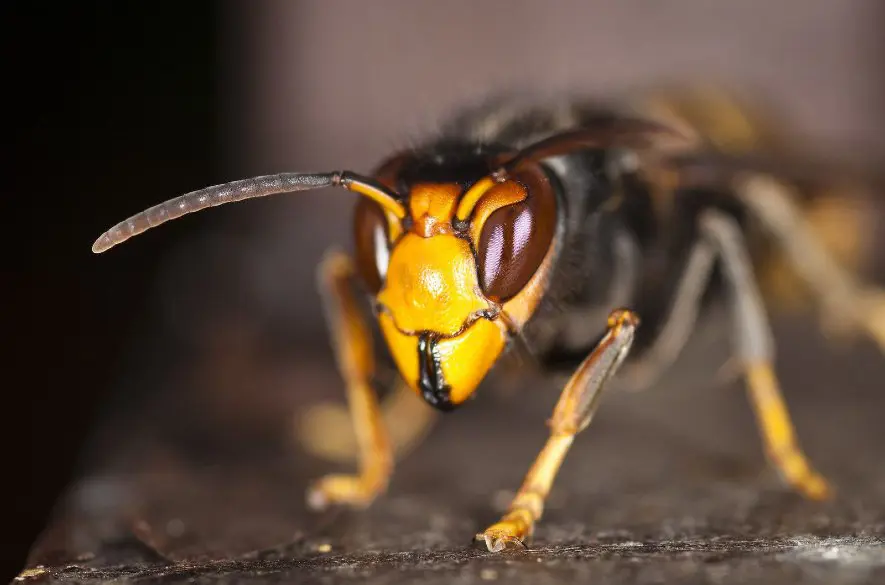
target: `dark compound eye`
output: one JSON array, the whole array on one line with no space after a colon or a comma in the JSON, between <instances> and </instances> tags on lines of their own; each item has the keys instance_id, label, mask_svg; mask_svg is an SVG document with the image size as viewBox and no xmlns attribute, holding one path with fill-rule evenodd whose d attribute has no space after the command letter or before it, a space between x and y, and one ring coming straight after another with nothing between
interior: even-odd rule
<instances>
[{"instance_id":1,"label":"dark compound eye","mask_svg":"<svg viewBox=\"0 0 885 585\"><path fill-rule=\"evenodd\" d=\"M388 227L387 220L383 211L375 202L361 197L356 206L354 216L354 231L357 271L369 290L374 294L380 290L385 278L389 259L390 249L388 241Z\"/></svg>"},{"instance_id":2,"label":"dark compound eye","mask_svg":"<svg viewBox=\"0 0 885 585\"><path fill-rule=\"evenodd\" d=\"M528 197L522 202L507 205L491 213L483 225L477 245L480 284L486 296L499 302L507 301L521 291L539 268L547 253L555 231L556 214L555 207L555 196L549 182L540 169L533 168L516 174L513 178L527 188Z\"/></svg>"}]
</instances>

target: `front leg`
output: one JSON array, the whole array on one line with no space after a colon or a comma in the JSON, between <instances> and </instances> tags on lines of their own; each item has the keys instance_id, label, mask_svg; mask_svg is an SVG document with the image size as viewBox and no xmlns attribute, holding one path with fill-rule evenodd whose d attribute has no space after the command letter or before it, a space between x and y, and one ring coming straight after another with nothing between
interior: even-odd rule
<instances>
[{"instance_id":1,"label":"front leg","mask_svg":"<svg viewBox=\"0 0 885 585\"><path fill-rule=\"evenodd\" d=\"M477 541L483 539L490 552L498 552L509 546L522 546L524 542L533 532L535 522L541 518L545 501L564 458L574 439L575 435L587 427L598 407L603 385L616 371L630 349L639 320L637 315L629 310L620 309L612 312L608 320L608 332L593 351L582 363L566 385L550 419L551 435L529 471L520 489L503 518L476 536Z\"/></svg>"},{"instance_id":2,"label":"front leg","mask_svg":"<svg viewBox=\"0 0 885 585\"><path fill-rule=\"evenodd\" d=\"M316 482L308 491L308 504L315 509L321 509L331 504L341 504L365 508L377 495L386 489L393 467L393 457L375 393L370 381L373 374L374 360L370 332L360 315L351 284L353 273L352 263L346 255L336 252L324 259L319 269L320 285L337 361L346 385L347 395L359 451L359 475L329 475Z\"/></svg>"}]
</instances>

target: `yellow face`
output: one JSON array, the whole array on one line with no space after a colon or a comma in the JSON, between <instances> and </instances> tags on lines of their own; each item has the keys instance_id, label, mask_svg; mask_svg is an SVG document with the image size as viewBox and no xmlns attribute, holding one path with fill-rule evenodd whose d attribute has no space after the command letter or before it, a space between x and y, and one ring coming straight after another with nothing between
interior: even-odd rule
<instances>
[{"instance_id":1,"label":"yellow face","mask_svg":"<svg viewBox=\"0 0 885 585\"><path fill-rule=\"evenodd\" d=\"M495 210L526 199L527 191L522 185L510 181L499 186L494 185L486 197L480 198L472 210L473 223L462 222L458 230L459 201L466 197L456 184L421 184L413 186L409 195L408 220L404 225L388 216L388 237L393 243L378 262L381 281L376 300L380 328L402 376L427 402L443 410L451 409L470 397L504 350L513 327L520 327L529 317L540 299L541 283L547 271L539 267L518 294L504 300L488 294L482 283L483 272L477 261L485 256L476 251L481 239L482 225Z\"/></svg>"},{"instance_id":2,"label":"yellow face","mask_svg":"<svg viewBox=\"0 0 885 585\"><path fill-rule=\"evenodd\" d=\"M479 287L476 264L468 242L453 235L442 234L424 238L413 233L406 233L392 250L385 285L378 295L379 317L381 328L401 373L432 405L459 404L469 397L503 350L507 337L506 328L499 319L490 320L486 317L497 313L496 305L484 297Z\"/></svg>"}]
</instances>

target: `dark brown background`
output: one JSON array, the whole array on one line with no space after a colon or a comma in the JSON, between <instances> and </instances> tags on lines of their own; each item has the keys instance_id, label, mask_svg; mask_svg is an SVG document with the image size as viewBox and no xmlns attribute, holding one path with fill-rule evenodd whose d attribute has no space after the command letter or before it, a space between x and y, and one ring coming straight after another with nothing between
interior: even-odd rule
<instances>
[{"instance_id":1,"label":"dark brown background","mask_svg":"<svg viewBox=\"0 0 885 585\"><path fill-rule=\"evenodd\" d=\"M153 5L149 8L5 8L4 52L14 100L11 192L24 207L11 223L24 228L10 273L11 361L11 407L9 573L14 575L69 474L78 468L93 480L74 491L73 505L86 520L56 520L35 559L102 545L108 534L138 533L137 541L174 559L208 559L262 549L301 535L279 562L308 557L319 540L331 540L344 560L384 578L392 564L368 565L363 551L437 550L426 560L405 557L405 576L439 567L438 579L478 577L485 556L445 557L496 513L488 502L496 489L514 489L539 444L554 392L537 392L516 403L492 392L437 430L423 454L403 463L388 499L355 520L329 524L303 512L303 483L332 467L301 456L291 439L298 414L309 401L341 397L320 319L312 271L322 251L336 242L347 246L350 197L345 192L281 198L206 213L172 225L96 259L87 247L110 223L166 197L214 182L281 170L347 168L366 170L389 150L427 134L450 109L498 90L610 92L680 78L722 81L763 93L811 139L885 149L882 8L877 2L794 1L772 5L762 0L708 8L705 3L465 2L284 2ZM569 564L576 559L610 555L622 542L649 542L648 558L669 558L664 542L697 543L696 557L705 558L712 537L779 538L796 534L841 537L863 528L882 531L882 357L862 343L840 353L828 352L809 323L785 322L779 325L783 379L803 440L825 469L849 484L846 498L823 512L782 495L764 467L742 393L694 386L641 396L613 396L563 471L539 545L566 557L546 573L550 579L589 574L623 580L634 575L618 564ZM147 507L129 514L147 523L136 530L121 511L133 500ZM752 577L760 565L724 563L738 577ZM169 521L185 518L185 536L169 539ZM330 578L345 578L316 559L307 564ZM766 555L760 571L784 567ZM750 559L772 549L744 546ZM666 569L695 570L689 558ZM802 557L806 548L786 547L784 554Z\"/></svg>"}]
</instances>

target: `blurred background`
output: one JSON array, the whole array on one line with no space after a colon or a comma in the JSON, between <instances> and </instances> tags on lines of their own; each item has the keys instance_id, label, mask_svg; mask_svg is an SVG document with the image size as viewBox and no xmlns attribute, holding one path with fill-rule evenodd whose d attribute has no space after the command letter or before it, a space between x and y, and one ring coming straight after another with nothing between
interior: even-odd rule
<instances>
[{"instance_id":1,"label":"blurred background","mask_svg":"<svg viewBox=\"0 0 885 585\"><path fill-rule=\"evenodd\" d=\"M209 211L163 227L98 258L88 250L94 238L119 219L182 192L236 178L284 171L350 169L366 172L389 152L427 136L458 106L509 88L556 95L565 92L603 95L681 79L721 82L757 93L772 103L810 143L863 145L864 156L885 151L885 8L876 0L767 2L756 0L713 5L697 0L662 3L640 2L520 1L420 3L404 1L264 2L39 5L7 2L2 9L7 111L10 224L21 229L4 288L13 291L5 316L13 327L6 344L14 375L8 378L7 482L15 493L10 505L9 575L16 573L53 512L64 517L72 506L91 518L112 517L138 499L129 483L110 479L162 468L152 479L172 493L185 483L167 479L186 461L212 471L225 457L244 462L275 455L293 469L278 480L291 494L294 517L301 513L301 482L328 468L292 453L298 412L313 401L343 398L320 315L313 269L329 246L350 247L350 194L333 192L274 198ZM649 417L690 403L706 413L694 432L716 450L759 461L758 445L740 439L753 433L751 417L738 392L709 397L666 397L632 403ZM872 414L860 407L874 392L864 379L884 373L873 349L820 358L834 370L851 370L839 392L844 406L831 409L831 430L873 424ZM43 537L41 559L68 555L113 528L93 526L84 536L77 521L55 519ZM832 388L793 394L799 426L815 423L814 409L833 400ZM802 388L803 348L782 343L786 387ZM256 527L244 548L266 546L291 535L282 520L271 532ZM529 446L506 477L514 489L533 453ZM543 420L556 395L542 397L535 440L543 437ZM483 409L501 408L494 400L456 424L481 423ZM252 507L262 489L255 486L241 516L258 518ZM804 340L814 324L783 325ZM826 451L809 431L809 451ZM194 533L218 535L208 523ZM176 515L162 511L163 525Z\"/></svg>"}]
</instances>

